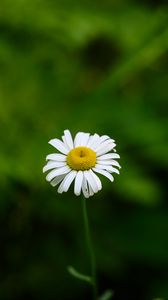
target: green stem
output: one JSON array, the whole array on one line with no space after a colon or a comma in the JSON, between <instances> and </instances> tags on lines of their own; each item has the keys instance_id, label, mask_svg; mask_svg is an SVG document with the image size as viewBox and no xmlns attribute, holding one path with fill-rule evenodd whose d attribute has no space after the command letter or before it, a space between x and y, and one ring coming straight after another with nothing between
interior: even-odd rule
<instances>
[{"instance_id":1,"label":"green stem","mask_svg":"<svg viewBox=\"0 0 168 300\"><path fill-rule=\"evenodd\" d=\"M93 299L96 300L98 299L97 285L96 274L96 270L95 257L92 243L90 231L88 218L86 206L86 200L83 196L82 198L82 207L83 211L84 225L85 230L86 238L87 245L90 258L91 272L92 279L93 291Z\"/></svg>"}]
</instances>

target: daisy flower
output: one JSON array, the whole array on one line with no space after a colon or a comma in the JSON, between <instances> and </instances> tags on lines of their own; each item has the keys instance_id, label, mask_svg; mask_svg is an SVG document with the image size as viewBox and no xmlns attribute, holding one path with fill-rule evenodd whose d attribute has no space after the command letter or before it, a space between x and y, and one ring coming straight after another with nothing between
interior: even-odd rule
<instances>
[{"instance_id":1,"label":"daisy flower","mask_svg":"<svg viewBox=\"0 0 168 300\"><path fill-rule=\"evenodd\" d=\"M84 197L88 198L102 189L102 184L99 178L96 174L97 173L106 177L112 182L114 179L111 173L119 173L120 164L115 160L121 157L116 153L115 146L116 146L115 141L106 135L100 136L97 134L92 135L88 133L78 132L73 140L69 130L65 130L61 140L56 138L49 141L49 144L53 146L58 152L50 154L46 156L47 164L43 167L43 172L49 171L45 179L54 187L60 184L58 188L58 193L68 192L67 191L74 180L74 192L77 197L83 192Z\"/></svg>"}]
</instances>

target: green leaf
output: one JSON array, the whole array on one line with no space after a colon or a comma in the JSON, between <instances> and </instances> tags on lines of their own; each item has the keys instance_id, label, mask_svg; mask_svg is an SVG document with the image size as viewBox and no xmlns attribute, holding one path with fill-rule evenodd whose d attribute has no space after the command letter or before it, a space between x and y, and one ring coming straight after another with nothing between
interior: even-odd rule
<instances>
[{"instance_id":1,"label":"green leaf","mask_svg":"<svg viewBox=\"0 0 168 300\"><path fill-rule=\"evenodd\" d=\"M99 299L100 300L108 300L112 298L113 294L114 294L112 290L106 290L103 294Z\"/></svg>"},{"instance_id":2,"label":"green leaf","mask_svg":"<svg viewBox=\"0 0 168 300\"><path fill-rule=\"evenodd\" d=\"M92 284L92 278L89 276L83 274L77 271L74 267L70 266L68 266L67 269L70 274L76 278L79 278L77 279L82 280L91 284Z\"/></svg>"}]
</instances>

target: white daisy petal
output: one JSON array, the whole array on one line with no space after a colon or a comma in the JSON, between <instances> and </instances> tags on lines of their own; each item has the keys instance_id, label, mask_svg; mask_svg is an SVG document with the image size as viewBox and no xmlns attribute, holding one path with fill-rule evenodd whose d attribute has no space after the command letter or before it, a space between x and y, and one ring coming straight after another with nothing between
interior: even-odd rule
<instances>
[{"instance_id":1,"label":"white daisy petal","mask_svg":"<svg viewBox=\"0 0 168 300\"><path fill-rule=\"evenodd\" d=\"M116 161L114 160L103 160L97 159L97 163L103 165L113 165L119 167L117 168L121 168L120 164Z\"/></svg>"},{"instance_id":2,"label":"white daisy petal","mask_svg":"<svg viewBox=\"0 0 168 300\"><path fill-rule=\"evenodd\" d=\"M65 175L64 179L61 183L58 189L58 193L67 192L76 175L77 173L77 171L73 170L71 172L66 175Z\"/></svg>"},{"instance_id":3,"label":"white daisy petal","mask_svg":"<svg viewBox=\"0 0 168 300\"><path fill-rule=\"evenodd\" d=\"M74 145L71 134L69 130L64 130L64 136L66 143L68 146L70 150L74 148Z\"/></svg>"},{"instance_id":4,"label":"white daisy petal","mask_svg":"<svg viewBox=\"0 0 168 300\"><path fill-rule=\"evenodd\" d=\"M119 170L115 168L112 168L111 174L112 173L120 174Z\"/></svg>"},{"instance_id":5,"label":"white daisy petal","mask_svg":"<svg viewBox=\"0 0 168 300\"><path fill-rule=\"evenodd\" d=\"M73 170L67 175L66 176L64 184L64 192L67 192L76 175L77 173L77 171Z\"/></svg>"},{"instance_id":6,"label":"white daisy petal","mask_svg":"<svg viewBox=\"0 0 168 300\"><path fill-rule=\"evenodd\" d=\"M63 142L58 139L55 138L55 139L50 140L49 143L50 144L58 150L64 154L66 154L70 151L69 150Z\"/></svg>"},{"instance_id":7,"label":"white daisy petal","mask_svg":"<svg viewBox=\"0 0 168 300\"><path fill-rule=\"evenodd\" d=\"M100 137L96 134L92 135L91 135L88 141L87 146L88 147L90 147L95 140L96 139L98 138L96 137Z\"/></svg>"},{"instance_id":8,"label":"white daisy petal","mask_svg":"<svg viewBox=\"0 0 168 300\"><path fill-rule=\"evenodd\" d=\"M110 136L104 135L100 137L100 143L104 142L105 140L109 140L111 138L109 137Z\"/></svg>"},{"instance_id":9,"label":"white daisy petal","mask_svg":"<svg viewBox=\"0 0 168 300\"><path fill-rule=\"evenodd\" d=\"M48 181L51 181L54 177L65 174L69 173L71 170L68 166L64 166L66 167L62 167L57 169L52 170L46 177L47 182Z\"/></svg>"},{"instance_id":10,"label":"white daisy petal","mask_svg":"<svg viewBox=\"0 0 168 300\"><path fill-rule=\"evenodd\" d=\"M88 184L90 184L95 194L96 192L97 194L98 190L97 182L96 182L94 177L93 177L91 172L89 171L91 170L86 170L85 172L84 170L84 175L88 182Z\"/></svg>"},{"instance_id":11,"label":"white daisy petal","mask_svg":"<svg viewBox=\"0 0 168 300\"><path fill-rule=\"evenodd\" d=\"M95 167L98 169L103 169L109 171L110 173L114 173L112 172L119 174L119 170L115 168L112 168L114 167L107 165L109 166L97 164L96 165Z\"/></svg>"},{"instance_id":12,"label":"white daisy petal","mask_svg":"<svg viewBox=\"0 0 168 300\"><path fill-rule=\"evenodd\" d=\"M54 178L50 183L53 187L54 187L60 183L64 178L66 175L64 174L65 175L61 175Z\"/></svg>"},{"instance_id":13,"label":"white daisy petal","mask_svg":"<svg viewBox=\"0 0 168 300\"><path fill-rule=\"evenodd\" d=\"M78 171L75 179L74 190L75 195L78 196L81 194L81 191L83 179L83 171Z\"/></svg>"},{"instance_id":14,"label":"white daisy petal","mask_svg":"<svg viewBox=\"0 0 168 300\"><path fill-rule=\"evenodd\" d=\"M95 180L96 184L98 188L98 190L101 190L102 188L102 184L98 176L91 170L88 171L91 173Z\"/></svg>"},{"instance_id":15,"label":"white daisy petal","mask_svg":"<svg viewBox=\"0 0 168 300\"><path fill-rule=\"evenodd\" d=\"M81 142L81 140L83 137L84 133L82 132L78 132L75 137L74 142L74 147L79 147Z\"/></svg>"},{"instance_id":16,"label":"white daisy petal","mask_svg":"<svg viewBox=\"0 0 168 300\"><path fill-rule=\"evenodd\" d=\"M45 165L49 165L57 161L50 160L46 162L48 163Z\"/></svg>"},{"instance_id":17,"label":"white daisy petal","mask_svg":"<svg viewBox=\"0 0 168 300\"><path fill-rule=\"evenodd\" d=\"M87 145L87 147L88 147L94 150L97 146L98 144L99 146L99 142L100 138L98 134L94 134L92 139L90 139Z\"/></svg>"},{"instance_id":18,"label":"white daisy petal","mask_svg":"<svg viewBox=\"0 0 168 300\"><path fill-rule=\"evenodd\" d=\"M108 159L106 160L111 159L118 159L121 157L117 154L115 153L108 153L110 154L101 155L103 156L98 156L98 159L104 160Z\"/></svg>"},{"instance_id":19,"label":"white daisy petal","mask_svg":"<svg viewBox=\"0 0 168 300\"><path fill-rule=\"evenodd\" d=\"M65 136L63 134L62 139L64 144L69 151L70 151L70 149L67 143Z\"/></svg>"},{"instance_id":20,"label":"white daisy petal","mask_svg":"<svg viewBox=\"0 0 168 300\"><path fill-rule=\"evenodd\" d=\"M89 198L89 193L88 184L86 179L84 175L83 177L82 187L82 191L83 193L85 198Z\"/></svg>"},{"instance_id":21,"label":"white daisy petal","mask_svg":"<svg viewBox=\"0 0 168 300\"><path fill-rule=\"evenodd\" d=\"M107 140L111 140L111 141L115 142L115 140L111 139L109 136L105 135L104 135L100 137L100 143L101 143Z\"/></svg>"},{"instance_id":22,"label":"white daisy petal","mask_svg":"<svg viewBox=\"0 0 168 300\"><path fill-rule=\"evenodd\" d=\"M99 146L100 144L99 137L98 139L94 141L94 143L89 147L96 152L96 150Z\"/></svg>"},{"instance_id":23,"label":"white daisy petal","mask_svg":"<svg viewBox=\"0 0 168 300\"><path fill-rule=\"evenodd\" d=\"M98 164L98 162L95 166L95 168L99 169L112 170L113 169L112 166L107 165L109 166Z\"/></svg>"},{"instance_id":24,"label":"white daisy petal","mask_svg":"<svg viewBox=\"0 0 168 300\"><path fill-rule=\"evenodd\" d=\"M89 196L93 196L94 194L92 187L91 187L89 183Z\"/></svg>"},{"instance_id":25,"label":"white daisy petal","mask_svg":"<svg viewBox=\"0 0 168 300\"><path fill-rule=\"evenodd\" d=\"M102 147L100 147L102 148L97 151L96 152L97 156L99 156L108 152L112 150L116 145L113 143L109 143L111 144L105 145Z\"/></svg>"},{"instance_id":26,"label":"white daisy petal","mask_svg":"<svg viewBox=\"0 0 168 300\"><path fill-rule=\"evenodd\" d=\"M49 170L60 167L66 166L66 163L64 162L57 162L49 161L43 168L43 173Z\"/></svg>"},{"instance_id":27,"label":"white daisy petal","mask_svg":"<svg viewBox=\"0 0 168 300\"><path fill-rule=\"evenodd\" d=\"M89 138L86 146L89 147L90 143L91 144L94 137L93 135L89 135L91 136Z\"/></svg>"},{"instance_id":28,"label":"white daisy petal","mask_svg":"<svg viewBox=\"0 0 168 300\"><path fill-rule=\"evenodd\" d=\"M117 161L113 160L111 162L112 167L113 166L115 166L119 168L120 170L121 166Z\"/></svg>"},{"instance_id":29,"label":"white daisy petal","mask_svg":"<svg viewBox=\"0 0 168 300\"><path fill-rule=\"evenodd\" d=\"M89 133L85 133L82 138L80 144L82 146L86 146L89 140L90 134Z\"/></svg>"},{"instance_id":30,"label":"white daisy petal","mask_svg":"<svg viewBox=\"0 0 168 300\"><path fill-rule=\"evenodd\" d=\"M112 141L114 140L109 139L101 143L97 146L95 150L97 153L102 149L108 146L109 145L113 144L115 147L116 144Z\"/></svg>"},{"instance_id":31,"label":"white daisy petal","mask_svg":"<svg viewBox=\"0 0 168 300\"><path fill-rule=\"evenodd\" d=\"M93 168L94 171L106 177L112 182L114 181L114 177L108 172L107 171L95 168Z\"/></svg>"},{"instance_id":32,"label":"white daisy petal","mask_svg":"<svg viewBox=\"0 0 168 300\"><path fill-rule=\"evenodd\" d=\"M63 181L62 181L58 188L57 192L61 194L61 192L62 194L64 190L63 187Z\"/></svg>"},{"instance_id":33,"label":"white daisy petal","mask_svg":"<svg viewBox=\"0 0 168 300\"><path fill-rule=\"evenodd\" d=\"M47 155L46 160L47 160L62 161L64 161L62 162L66 161L66 156L62 154L52 153L54 154L51 154Z\"/></svg>"}]
</instances>

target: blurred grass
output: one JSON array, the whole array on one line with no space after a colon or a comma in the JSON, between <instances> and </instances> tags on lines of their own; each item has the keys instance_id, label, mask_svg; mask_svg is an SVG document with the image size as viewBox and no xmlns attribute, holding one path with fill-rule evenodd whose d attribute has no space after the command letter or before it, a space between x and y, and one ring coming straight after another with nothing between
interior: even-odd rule
<instances>
[{"instance_id":1,"label":"blurred grass","mask_svg":"<svg viewBox=\"0 0 168 300\"><path fill-rule=\"evenodd\" d=\"M82 235L82 222L80 214L80 201L75 199L72 192L64 196L57 195L56 191L47 185L41 171L46 154L52 150L47 143L50 138L61 136L63 129L68 128L75 134L79 130L111 135L117 142L117 149L121 156L122 173L117 177L113 185L103 179L104 190L88 203L98 264L98 271L101 291L111 287L115 292L114 300L128 299L145 300L159 297L168 298L168 243L167 232L168 228L167 181L168 150L167 133L167 81L168 19L166 3L152 0L144 1L71 1L1 0L0 7L0 101L1 139L0 162L1 168L0 235L1 241L0 298L5 299L40 299L44 296L48 299L90 299L90 294L85 285L75 281L66 274L66 266L72 264L87 273L87 266Z\"/></svg>"}]
</instances>

